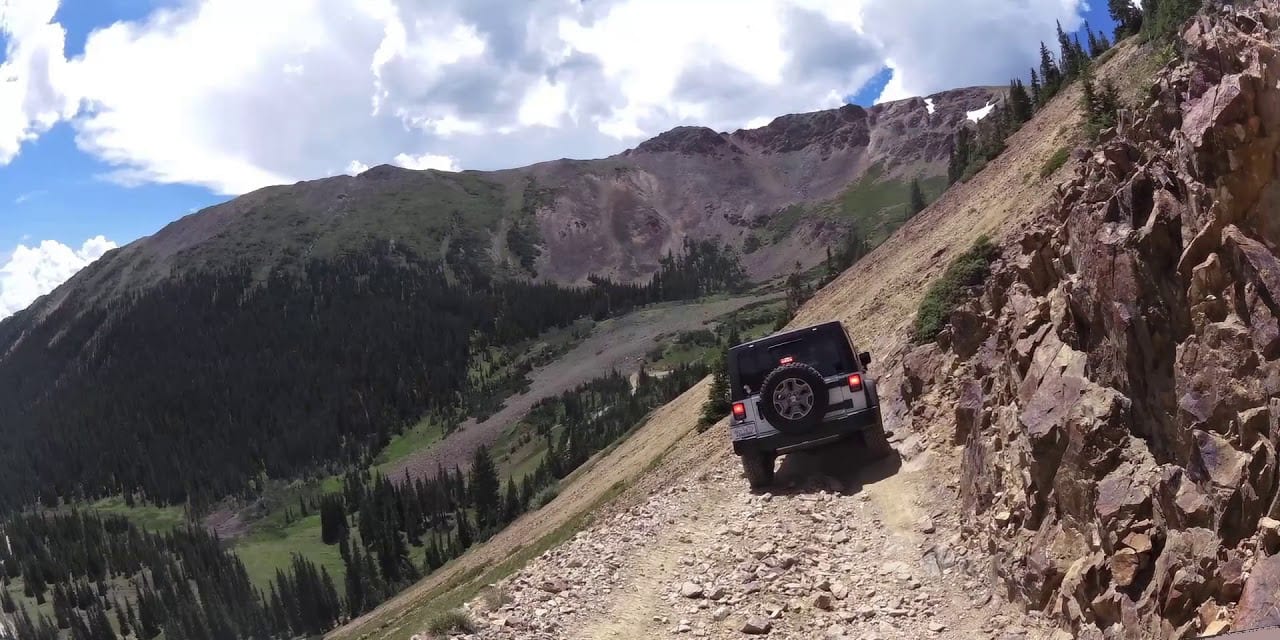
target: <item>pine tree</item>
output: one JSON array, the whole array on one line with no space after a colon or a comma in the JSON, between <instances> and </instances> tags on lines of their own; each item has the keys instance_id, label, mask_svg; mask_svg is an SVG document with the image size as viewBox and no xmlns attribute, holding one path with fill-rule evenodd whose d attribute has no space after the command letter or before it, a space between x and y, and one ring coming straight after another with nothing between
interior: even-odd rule
<instances>
[{"instance_id":1,"label":"pine tree","mask_svg":"<svg viewBox=\"0 0 1280 640\"><path fill-rule=\"evenodd\" d=\"M125 606L117 599L114 603L114 609L118 627L120 630L120 635L126 637L131 634L127 610Z\"/></svg>"},{"instance_id":2,"label":"pine tree","mask_svg":"<svg viewBox=\"0 0 1280 640\"><path fill-rule=\"evenodd\" d=\"M727 350L723 349L717 353L713 367L712 382L708 392L708 396L703 405L700 425L704 429L714 424L730 412L730 386L728 376L726 359Z\"/></svg>"},{"instance_id":3,"label":"pine tree","mask_svg":"<svg viewBox=\"0 0 1280 640\"><path fill-rule=\"evenodd\" d=\"M1056 94L1060 87L1062 82L1062 76L1061 71L1052 56L1047 46L1041 41L1040 56L1040 74L1042 85L1043 102L1046 103Z\"/></svg>"},{"instance_id":4,"label":"pine tree","mask_svg":"<svg viewBox=\"0 0 1280 640\"><path fill-rule=\"evenodd\" d=\"M1097 40L1100 50L1100 54L1104 53L1112 47L1112 43L1108 39L1104 33L1100 32L1097 35Z\"/></svg>"},{"instance_id":5,"label":"pine tree","mask_svg":"<svg viewBox=\"0 0 1280 640\"><path fill-rule=\"evenodd\" d=\"M1104 80L1101 87L1096 87L1091 76L1087 74L1082 80L1082 102L1086 112L1086 131L1093 139L1102 131L1114 125L1120 108L1119 92L1109 80Z\"/></svg>"},{"instance_id":6,"label":"pine tree","mask_svg":"<svg viewBox=\"0 0 1280 640\"><path fill-rule=\"evenodd\" d=\"M520 501L519 492L513 479L508 478L504 493L505 497L503 503L503 523L509 523L515 520L523 510L523 506ZM643 380L643 376L637 379Z\"/></svg>"},{"instance_id":7,"label":"pine tree","mask_svg":"<svg viewBox=\"0 0 1280 640\"><path fill-rule=\"evenodd\" d=\"M91 634L94 640L116 640L116 636L105 611L102 607L94 607L90 613L91 625Z\"/></svg>"},{"instance_id":8,"label":"pine tree","mask_svg":"<svg viewBox=\"0 0 1280 640\"><path fill-rule=\"evenodd\" d=\"M913 178L909 186L908 203L908 217L913 217L922 211L927 207L927 202L919 183L918 179Z\"/></svg>"},{"instance_id":9,"label":"pine tree","mask_svg":"<svg viewBox=\"0 0 1280 640\"><path fill-rule=\"evenodd\" d=\"M459 508L455 512L455 520L457 531L456 535L457 539L458 556L463 551L470 547L472 542L472 535L471 528L468 517L465 511Z\"/></svg>"},{"instance_id":10,"label":"pine tree","mask_svg":"<svg viewBox=\"0 0 1280 640\"><path fill-rule=\"evenodd\" d=\"M1033 110L1039 110L1043 105L1044 101L1039 76L1034 68L1030 70L1030 87Z\"/></svg>"},{"instance_id":11,"label":"pine tree","mask_svg":"<svg viewBox=\"0 0 1280 640\"><path fill-rule=\"evenodd\" d=\"M331 545L346 539L349 526L346 517L346 508L340 493L323 496L320 502L321 536L323 543Z\"/></svg>"},{"instance_id":12,"label":"pine tree","mask_svg":"<svg viewBox=\"0 0 1280 640\"><path fill-rule=\"evenodd\" d=\"M471 472L470 492L472 501L472 506L476 512L477 526L482 532L497 524L499 512L499 481L496 469L492 459L486 447L480 445L474 453Z\"/></svg>"},{"instance_id":13,"label":"pine tree","mask_svg":"<svg viewBox=\"0 0 1280 640\"><path fill-rule=\"evenodd\" d=\"M7 614L12 614L16 612L17 608L16 603L11 594L8 590L0 590L0 610Z\"/></svg>"},{"instance_id":14,"label":"pine tree","mask_svg":"<svg viewBox=\"0 0 1280 640\"><path fill-rule=\"evenodd\" d=\"M1059 66L1061 70L1064 84L1068 83L1079 75L1081 68L1076 46L1062 28L1060 22L1056 22L1056 33L1060 51Z\"/></svg>"},{"instance_id":15,"label":"pine tree","mask_svg":"<svg viewBox=\"0 0 1280 640\"><path fill-rule=\"evenodd\" d=\"M1116 25L1114 35L1116 42L1127 36L1137 34L1142 26L1142 11L1134 6L1133 0L1108 0L1108 7L1110 15Z\"/></svg>"},{"instance_id":16,"label":"pine tree","mask_svg":"<svg viewBox=\"0 0 1280 640\"><path fill-rule=\"evenodd\" d=\"M1013 79L1010 83L1008 103L1012 120L1015 125L1019 125L1030 119L1034 110L1034 106L1031 98L1027 93L1025 85L1019 79Z\"/></svg>"},{"instance_id":17,"label":"pine tree","mask_svg":"<svg viewBox=\"0 0 1280 640\"><path fill-rule=\"evenodd\" d=\"M1177 36L1183 25L1201 6L1203 0L1147 0L1142 3L1142 14L1141 31L1151 40L1163 41Z\"/></svg>"},{"instance_id":18,"label":"pine tree","mask_svg":"<svg viewBox=\"0 0 1280 640\"><path fill-rule=\"evenodd\" d=\"M948 171L948 184L955 184L964 174L972 154L972 133L967 125L962 125L956 132L949 160Z\"/></svg>"}]
</instances>

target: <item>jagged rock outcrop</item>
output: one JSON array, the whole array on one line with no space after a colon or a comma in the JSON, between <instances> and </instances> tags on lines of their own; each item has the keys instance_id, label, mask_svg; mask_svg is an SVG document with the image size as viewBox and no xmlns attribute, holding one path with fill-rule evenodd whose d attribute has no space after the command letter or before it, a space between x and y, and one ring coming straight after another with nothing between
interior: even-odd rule
<instances>
[{"instance_id":1,"label":"jagged rock outcrop","mask_svg":"<svg viewBox=\"0 0 1280 640\"><path fill-rule=\"evenodd\" d=\"M1277 465L1280 431L1280 189L1275 157L1280 148L1280 1L1265 0L1196 17L1184 33L1184 61L1165 70L1150 89L1149 107L1125 113L1090 152L1077 154L1077 175L1058 189L1056 200L1005 251L979 295L951 316L953 328L938 345L918 347L905 357L902 396L915 414L939 415L938 407L953 407L956 440L965 446L961 492L970 516L965 528L997 558L994 572L1011 597L1050 615L1082 638L1184 638L1234 622L1236 629L1276 623L1277 547L1275 518L1280 517Z\"/></svg>"}]
</instances>

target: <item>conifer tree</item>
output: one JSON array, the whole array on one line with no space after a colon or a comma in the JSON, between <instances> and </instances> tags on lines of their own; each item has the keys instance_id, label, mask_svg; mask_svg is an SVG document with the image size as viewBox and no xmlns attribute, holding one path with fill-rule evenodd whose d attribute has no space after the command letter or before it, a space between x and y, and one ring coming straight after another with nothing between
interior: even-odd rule
<instances>
[{"instance_id":1,"label":"conifer tree","mask_svg":"<svg viewBox=\"0 0 1280 640\"><path fill-rule=\"evenodd\" d=\"M496 524L499 518L499 480L495 466L487 448L483 445L477 448L473 456L470 483L471 502L476 514L477 526L481 531L485 531Z\"/></svg>"},{"instance_id":2,"label":"conifer tree","mask_svg":"<svg viewBox=\"0 0 1280 640\"><path fill-rule=\"evenodd\" d=\"M726 349L721 349L716 354L713 365L712 379L707 398L703 403L700 424L704 429L717 422L730 412L730 388L727 369L726 354Z\"/></svg>"},{"instance_id":3,"label":"conifer tree","mask_svg":"<svg viewBox=\"0 0 1280 640\"><path fill-rule=\"evenodd\" d=\"M927 207L927 202L920 186L918 179L913 178L909 185L908 204L908 217L913 217L922 211Z\"/></svg>"},{"instance_id":4,"label":"conifer tree","mask_svg":"<svg viewBox=\"0 0 1280 640\"><path fill-rule=\"evenodd\" d=\"M460 508L455 510L455 514L457 549L457 555L471 546L472 540L472 534L468 516L465 511Z\"/></svg>"},{"instance_id":5,"label":"conifer tree","mask_svg":"<svg viewBox=\"0 0 1280 640\"><path fill-rule=\"evenodd\" d=\"M509 523L515 520L523 510L519 495L519 491L513 479L508 478L506 485L503 512L503 523Z\"/></svg>"},{"instance_id":6,"label":"conifer tree","mask_svg":"<svg viewBox=\"0 0 1280 640\"><path fill-rule=\"evenodd\" d=\"M1108 0L1108 7L1110 15L1116 25L1114 35L1116 42L1127 36L1137 34L1142 26L1142 11L1135 6L1132 0Z\"/></svg>"},{"instance_id":7,"label":"conifer tree","mask_svg":"<svg viewBox=\"0 0 1280 640\"><path fill-rule=\"evenodd\" d=\"M1018 125L1030 119L1034 109L1034 105L1031 98L1028 94L1025 86L1020 79L1013 79L1010 83L1008 103L1010 111L1010 116L1013 122Z\"/></svg>"},{"instance_id":8,"label":"conifer tree","mask_svg":"<svg viewBox=\"0 0 1280 640\"><path fill-rule=\"evenodd\" d=\"M1060 87L1062 82L1062 73L1052 56L1047 46L1041 41L1040 56L1040 74L1042 85L1042 92L1045 104L1056 94Z\"/></svg>"},{"instance_id":9,"label":"conifer tree","mask_svg":"<svg viewBox=\"0 0 1280 640\"><path fill-rule=\"evenodd\" d=\"M127 610L124 604L117 598L114 603L114 609L118 627L120 630L120 636L125 637L131 635L131 633Z\"/></svg>"}]
</instances>

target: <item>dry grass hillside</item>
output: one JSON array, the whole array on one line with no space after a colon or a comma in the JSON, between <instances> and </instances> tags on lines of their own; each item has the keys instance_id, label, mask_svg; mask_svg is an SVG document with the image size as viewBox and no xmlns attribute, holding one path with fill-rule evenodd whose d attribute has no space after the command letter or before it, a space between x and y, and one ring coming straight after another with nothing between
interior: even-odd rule
<instances>
[{"instance_id":1,"label":"dry grass hillside","mask_svg":"<svg viewBox=\"0 0 1280 640\"><path fill-rule=\"evenodd\" d=\"M547 506L523 517L507 529L371 613L331 633L331 638L406 638L423 631L433 616L472 600L485 586L513 573L554 546L572 538L581 528L589 531L626 518L654 495L700 485L681 506L683 517L732 517L727 512L746 492L721 428L700 435L693 430L709 383L705 381L656 413L633 435L564 482L559 496ZM970 181L956 186L811 300L792 323L796 325L835 319L845 321L862 347L873 352L878 370L887 372L904 345L917 306L926 287L954 256L968 248L980 234L1006 238L1042 203L1048 201L1071 163L1042 178L1041 170L1053 155L1081 143L1080 89L1073 84L1010 139L1007 150ZM619 564L633 567L631 582L599 596L600 620L608 625L585 625L573 633L535 637L640 637L670 628L638 630L649 621L646 608L637 606L629 616L620 615L634 604L618 599L646 591L636 580L658 582L664 567L621 557ZM1133 43L1122 43L1097 72L1137 96L1154 70L1150 54ZM895 492L914 491L927 484L942 484L936 476L954 469L953 460L907 460L895 478L880 481ZM878 516L891 526L910 529L912 517L889 502L912 503L905 495L884 495L884 489L867 493L886 510ZM638 546L635 557L661 557L658 548L675 536L669 531ZM880 380L884 401L894 402L896 381Z\"/></svg>"}]
</instances>

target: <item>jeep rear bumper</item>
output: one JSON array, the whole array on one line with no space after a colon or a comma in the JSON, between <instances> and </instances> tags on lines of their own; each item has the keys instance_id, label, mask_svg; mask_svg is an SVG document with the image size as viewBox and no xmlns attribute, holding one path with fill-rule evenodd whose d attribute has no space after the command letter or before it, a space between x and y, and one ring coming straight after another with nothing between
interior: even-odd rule
<instances>
[{"instance_id":1,"label":"jeep rear bumper","mask_svg":"<svg viewBox=\"0 0 1280 640\"><path fill-rule=\"evenodd\" d=\"M833 420L828 420L813 428L800 433L788 433L776 432L766 435L742 439L733 441L734 454L741 455L754 452L786 453L825 445L862 432L868 429L881 429L881 415L879 405L861 411L851 412L847 415Z\"/></svg>"}]
</instances>

